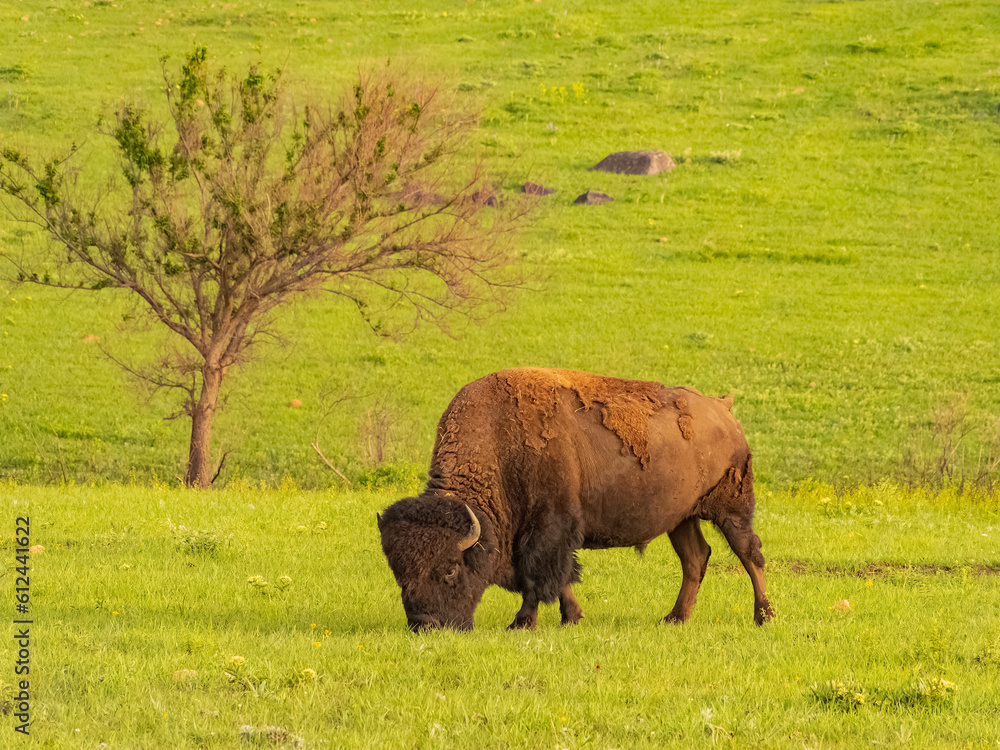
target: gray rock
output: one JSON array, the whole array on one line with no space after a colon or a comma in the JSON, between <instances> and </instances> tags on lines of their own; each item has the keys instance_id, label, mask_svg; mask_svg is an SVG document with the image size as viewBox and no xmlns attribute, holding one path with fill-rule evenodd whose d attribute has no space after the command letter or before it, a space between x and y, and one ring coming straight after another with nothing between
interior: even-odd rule
<instances>
[{"instance_id":1,"label":"gray rock","mask_svg":"<svg viewBox=\"0 0 1000 750\"><path fill-rule=\"evenodd\" d=\"M553 194L556 190L531 182L527 182L521 187L521 192L532 195L537 195L544 196Z\"/></svg>"},{"instance_id":2,"label":"gray rock","mask_svg":"<svg viewBox=\"0 0 1000 750\"><path fill-rule=\"evenodd\" d=\"M501 201L500 194L496 191L490 188L481 188L468 196L469 201L478 205L483 205L496 208L500 206Z\"/></svg>"},{"instance_id":3,"label":"gray rock","mask_svg":"<svg viewBox=\"0 0 1000 750\"><path fill-rule=\"evenodd\" d=\"M591 205L598 205L613 201L614 199L601 191L588 190L587 192L579 196L574 200L574 204Z\"/></svg>"},{"instance_id":4,"label":"gray rock","mask_svg":"<svg viewBox=\"0 0 1000 750\"><path fill-rule=\"evenodd\" d=\"M676 166L669 154L661 150L645 150L643 151L626 151L613 153L606 157L593 167L592 170L631 175L653 175L665 171L672 171Z\"/></svg>"},{"instance_id":5,"label":"gray rock","mask_svg":"<svg viewBox=\"0 0 1000 750\"><path fill-rule=\"evenodd\" d=\"M405 189L392 194L394 199L410 208L422 208L432 205L442 205L448 202L448 198L432 189L431 187L417 183L408 185Z\"/></svg>"}]
</instances>

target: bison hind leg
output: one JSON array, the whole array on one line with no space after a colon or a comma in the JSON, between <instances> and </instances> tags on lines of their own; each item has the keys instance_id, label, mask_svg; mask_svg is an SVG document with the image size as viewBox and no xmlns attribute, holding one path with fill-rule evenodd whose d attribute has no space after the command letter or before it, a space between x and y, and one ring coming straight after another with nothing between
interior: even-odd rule
<instances>
[{"instance_id":1,"label":"bison hind leg","mask_svg":"<svg viewBox=\"0 0 1000 750\"><path fill-rule=\"evenodd\" d=\"M754 593L754 620L757 625L761 625L773 617L773 610L766 596L766 588L764 572L764 559L761 548L761 541L753 530L751 518L742 519L726 519L717 525L732 549L743 565L751 580Z\"/></svg>"},{"instance_id":2,"label":"bison hind leg","mask_svg":"<svg viewBox=\"0 0 1000 750\"><path fill-rule=\"evenodd\" d=\"M699 515L715 523L746 570L752 582L754 594L754 620L759 626L774 615L765 593L764 560L759 537L753 532L754 503L752 458L748 453L742 470L737 467L730 468L726 475L700 504Z\"/></svg>"},{"instance_id":3,"label":"bison hind leg","mask_svg":"<svg viewBox=\"0 0 1000 750\"><path fill-rule=\"evenodd\" d=\"M695 603L699 589L706 572L711 550L701 531L700 520L696 517L690 517L668 534L675 551L680 559L682 568L682 582L680 591L673 609L663 620L668 623L681 623L687 620Z\"/></svg>"}]
</instances>

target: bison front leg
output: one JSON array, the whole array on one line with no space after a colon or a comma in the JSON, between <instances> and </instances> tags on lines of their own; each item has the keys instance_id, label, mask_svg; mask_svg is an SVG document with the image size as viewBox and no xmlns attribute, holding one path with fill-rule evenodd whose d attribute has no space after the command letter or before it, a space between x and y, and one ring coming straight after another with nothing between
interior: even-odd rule
<instances>
[{"instance_id":1,"label":"bison front leg","mask_svg":"<svg viewBox=\"0 0 1000 750\"><path fill-rule=\"evenodd\" d=\"M680 623L687 620L695 603L700 586L706 572L711 550L702 533L700 526L700 521L696 516L683 522L673 531L669 533L670 540L681 562L683 578L679 595L672 611L664 618L664 622L673 623Z\"/></svg>"},{"instance_id":2,"label":"bison front leg","mask_svg":"<svg viewBox=\"0 0 1000 750\"><path fill-rule=\"evenodd\" d=\"M577 624L584 616L581 607L573 594L571 584L566 584L559 596L559 602L562 625ZM537 598L526 595L523 598L522 606L508 629L530 629L535 627L537 623L537 614L539 603Z\"/></svg>"},{"instance_id":3,"label":"bison front leg","mask_svg":"<svg viewBox=\"0 0 1000 750\"><path fill-rule=\"evenodd\" d=\"M773 617L773 611L766 595L764 569L764 559L761 549L762 545L759 538L753 531L751 518L741 518L737 519L727 519L718 526L734 552L740 560L750 577L754 593L754 620L757 625L761 625Z\"/></svg>"},{"instance_id":4,"label":"bison front leg","mask_svg":"<svg viewBox=\"0 0 1000 750\"><path fill-rule=\"evenodd\" d=\"M561 625L577 624L584 616L582 610L572 591L572 586L567 584L560 595L559 600L561 619Z\"/></svg>"},{"instance_id":5,"label":"bison front leg","mask_svg":"<svg viewBox=\"0 0 1000 750\"><path fill-rule=\"evenodd\" d=\"M572 584L579 581L580 567L574 552L582 545L582 534L579 530L579 525L574 518L552 514L539 520L530 532L519 541L515 562L516 587L523 597L522 605L508 629L533 628L537 622L537 611L540 603L551 603L559 599L563 624L576 623L582 616L582 611L571 590Z\"/></svg>"},{"instance_id":6,"label":"bison front leg","mask_svg":"<svg viewBox=\"0 0 1000 750\"><path fill-rule=\"evenodd\" d=\"M537 619L539 602L537 598L524 593L521 607L514 619L512 623L508 626L508 630L525 629L534 629L537 623Z\"/></svg>"}]
</instances>

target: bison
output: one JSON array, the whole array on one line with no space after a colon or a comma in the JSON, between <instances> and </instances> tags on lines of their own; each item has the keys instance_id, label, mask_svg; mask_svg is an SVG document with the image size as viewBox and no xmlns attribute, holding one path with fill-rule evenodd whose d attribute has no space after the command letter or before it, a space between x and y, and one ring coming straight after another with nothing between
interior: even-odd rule
<instances>
[{"instance_id":1,"label":"bison","mask_svg":"<svg viewBox=\"0 0 1000 750\"><path fill-rule=\"evenodd\" d=\"M581 575L576 550L633 546L640 552L655 538L667 532L681 563L683 578L676 604L663 621L684 622L691 612L712 551L699 528L702 519L716 524L750 576L754 594L754 620L759 626L773 615L765 593L764 560L752 523L755 508L750 451L739 423L730 413L733 398L709 398L690 388L668 388L658 383L618 379L569 370L517 368L488 375L463 387L440 418L427 485L418 496L401 499L376 516L382 547L401 592L408 625L413 630L443 627L472 629L475 608L491 583L521 594L524 601L509 628L534 628L539 604L559 601L563 625L577 622L584 616L571 588Z\"/></svg>"}]
</instances>

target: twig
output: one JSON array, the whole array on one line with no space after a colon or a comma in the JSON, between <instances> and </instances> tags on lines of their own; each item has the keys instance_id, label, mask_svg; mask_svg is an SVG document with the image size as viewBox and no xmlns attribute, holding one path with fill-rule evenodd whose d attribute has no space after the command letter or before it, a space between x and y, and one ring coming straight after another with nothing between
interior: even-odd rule
<instances>
[{"instance_id":1,"label":"twig","mask_svg":"<svg viewBox=\"0 0 1000 750\"><path fill-rule=\"evenodd\" d=\"M51 482L55 483L55 477L39 441L27 423L22 424L34 443L39 457L43 463L46 471L49 473Z\"/></svg>"},{"instance_id":2,"label":"twig","mask_svg":"<svg viewBox=\"0 0 1000 750\"><path fill-rule=\"evenodd\" d=\"M318 442L316 443L311 443L311 447L315 450L326 465L330 468L349 485L352 485L351 481L328 460L319 448Z\"/></svg>"},{"instance_id":3,"label":"twig","mask_svg":"<svg viewBox=\"0 0 1000 750\"><path fill-rule=\"evenodd\" d=\"M344 480L348 485L352 485L351 481L328 460L322 452L319 446L319 438L323 423L333 412L335 407L339 404L354 397L350 396L348 388L344 394L334 401L332 405L321 418L317 427L317 432L316 441L310 444L324 462L330 468ZM326 398L324 393L320 398Z\"/></svg>"},{"instance_id":4,"label":"twig","mask_svg":"<svg viewBox=\"0 0 1000 750\"><path fill-rule=\"evenodd\" d=\"M228 456L233 451L224 451L219 462L219 464L211 480L210 484L214 484L214 483L221 473L225 462Z\"/></svg>"},{"instance_id":5,"label":"twig","mask_svg":"<svg viewBox=\"0 0 1000 750\"><path fill-rule=\"evenodd\" d=\"M59 461L62 474L63 483L67 485L68 481L66 472L66 468L61 448L61 444L58 438L55 438L58 454Z\"/></svg>"}]
</instances>

